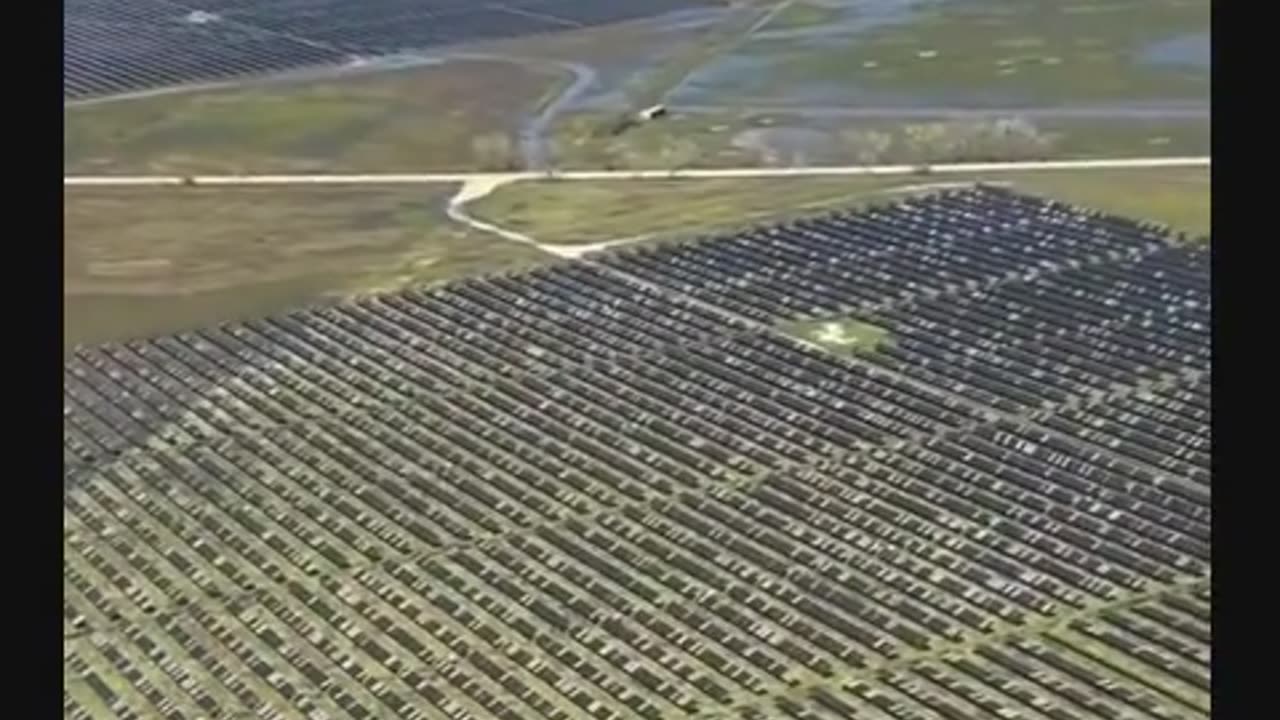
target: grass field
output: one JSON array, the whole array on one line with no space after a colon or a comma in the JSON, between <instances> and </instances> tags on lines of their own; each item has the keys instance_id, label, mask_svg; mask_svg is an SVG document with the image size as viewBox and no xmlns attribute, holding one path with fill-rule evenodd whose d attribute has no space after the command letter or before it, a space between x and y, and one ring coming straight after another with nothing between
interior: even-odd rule
<instances>
[{"instance_id":1,"label":"grass field","mask_svg":"<svg viewBox=\"0 0 1280 720\"><path fill-rule=\"evenodd\" d=\"M328 298L519 267L548 257L534 248L472 232L449 221L440 210L452 186L399 189L375 188L239 189L189 188L173 189L78 189L66 191L64 213L64 342L69 344L128 338L269 313Z\"/></svg>"},{"instance_id":2,"label":"grass field","mask_svg":"<svg viewBox=\"0 0 1280 720\"><path fill-rule=\"evenodd\" d=\"M322 80L266 83L234 89L161 95L148 98L70 107L65 114L64 170L69 173L203 173L383 171L464 170L477 166L472 138L490 133L514 134L518 119L564 79L544 68L492 62L462 62L351 75Z\"/></svg>"},{"instance_id":3,"label":"grass field","mask_svg":"<svg viewBox=\"0 0 1280 720\"><path fill-rule=\"evenodd\" d=\"M468 207L475 216L552 244L584 244L638 236L687 237L717 229L737 227L789 215L809 214L826 208L845 207L891 199L897 191L924 190L933 184L979 180L1009 182L1023 190L1131 216L1157 220L1191 234L1208 234L1210 217L1209 171L1200 169L1163 169L1159 170L1070 171L962 176L947 174L908 177L790 178L615 181L590 184L548 181L527 181L504 186Z\"/></svg>"},{"instance_id":4,"label":"grass field","mask_svg":"<svg viewBox=\"0 0 1280 720\"><path fill-rule=\"evenodd\" d=\"M778 325L779 330L809 343L817 345L834 354L841 355L875 351L878 346L891 341L889 333L883 328L851 318L825 318L821 320L789 322Z\"/></svg>"}]
</instances>

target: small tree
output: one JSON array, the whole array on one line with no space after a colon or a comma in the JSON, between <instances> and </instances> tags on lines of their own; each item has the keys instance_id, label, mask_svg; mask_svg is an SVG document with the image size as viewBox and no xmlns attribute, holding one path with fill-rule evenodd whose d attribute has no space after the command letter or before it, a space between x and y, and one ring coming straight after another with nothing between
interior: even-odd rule
<instances>
[{"instance_id":1,"label":"small tree","mask_svg":"<svg viewBox=\"0 0 1280 720\"><path fill-rule=\"evenodd\" d=\"M1014 117L992 121L986 131L987 137L997 148L1003 159L1032 159L1046 155L1053 145L1052 138L1042 132L1026 119Z\"/></svg>"},{"instance_id":2,"label":"small tree","mask_svg":"<svg viewBox=\"0 0 1280 720\"><path fill-rule=\"evenodd\" d=\"M756 149L756 155L760 164L766 167L780 167L782 164L782 160L778 153L769 147L765 146Z\"/></svg>"},{"instance_id":3,"label":"small tree","mask_svg":"<svg viewBox=\"0 0 1280 720\"><path fill-rule=\"evenodd\" d=\"M548 137L543 139L543 149L544 155L543 160L548 177L554 175L560 168L560 166L564 159L564 145L557 137Z\"/></svg>"},{"instance_id":4,"label":"small tree","mask_svg":"<svg viewBox=\"0 0 1280 720\"><path fill-rule=\"evenodd\" d=\"M903 138L906 152L912 162L923 163L935 162L946 157L953 145L952 134L944 123L909 124L903 128Z\"/></svg>"},{"instance_id":5,"label":"small tree","mask_svg":"<svg viewBox=\"0 0 1280 720\"><path fill-rule=\"evenodd\" d=\"M601 150L604 157L604 163L607 169L628 169L633 166L631 154L625 141L621 140L609 141Z\"/></svg>"},{"instance_id":6,"label":"small tree","mask_svg":"<svg viewBox=\"0 0 1280 720\"><path fill-rule=\"evenodd\" d=\"M1052 139L1038 130L1034 125L1022 118L1004 118L991 120L951 124L947 126L947 141L942 144L942 156L935 155L935 159L993 161L1034 159L1046 155L1052 144Z\"/></svg>"},{"instance_id":7,"label":"small tree","mask_svg":"<svg viewBox=\"0 0 1280 720\"><path fill-rule=\"evenodd\" d=\"M502 133L490 133L476 136L472 140L472 152L477 162L483 169L501 171L519 169L520 162L514 141L509 135Z\"/></svg>"},{"instance_id":8,"label":"small tree","mask_svg":"<svg viewBox=\"0 0 1280 720\"><path fill-rule=\"evenodd\" d=\"M887 133L872 131L864 131L853 129L846 129L839 133L839 142L856 163L864 165L873 165L883 163L893 145L893 136Z\"/></svg>"},{"instance_id":9,"label":"small tree","mask_svg":"<svg viewBox=\"0 0 1280 720\"><path fill-rule=\"evenodd\" d=\"M673 173L695 161L699 155L699 149L696 143L686 138L669 138L664 142L660 151L660 161L662 165Z\"/></svg>"}]
</instances>

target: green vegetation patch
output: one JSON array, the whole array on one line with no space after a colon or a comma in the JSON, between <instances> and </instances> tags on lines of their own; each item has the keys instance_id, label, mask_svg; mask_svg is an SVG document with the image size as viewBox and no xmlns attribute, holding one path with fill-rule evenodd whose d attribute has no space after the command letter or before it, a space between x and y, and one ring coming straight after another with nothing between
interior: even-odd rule
<instances>
[{"instance_id":1,"label":"green vegetation patch","mask_svg":"<svg viewBox=\"0 0 1280 720\"><path fill-rule=\"evenodd\" d=\"M537 180L507 184L468 205L473 216L525 234L545 244L587 244L625 238L683 239L837 209L848 210L874 202L889 202L911 194L926 193L957 184L977 182L1008 183L1018 190L1135 218L1148 219L1169 225L1175 231L1204 236L1210 231L1210 185L1208 168L1160 168L1109 170L1067 170L969 175L933 173L926 176L796 177L718 179L618 180L590 183Z\"/></svg>"},{"instance_id":2,"label":"green vegetation patch","mask_svg":"<svg viewBox=\"0 0 1280 720\"><path fill-rule=\"evenodd\" d=\"M64 170L68 173L166 173L181 174L469 170L493 159L478 157L472 140L490 134L512 135L517 117L543 100L548 89L565 81L548 69L495 62L458 62L443 65L350 74L326 79L263 83L235 88L172 94L68 107L64 117Z\"/></svg>"},{"instance_id":3,"label":"green vegetation patch","mask_svg":"<svg viewBox=\"0 0 1280 720\"><path fill-rule=\"evenodd\" d=\"M821 27L841 18L841 12L836 8L829 5L803 0L799 0L792 3L778 13L762 30L766 31L815 27Z\"/></svg>"},{"instance_id":4,"label":"green vegetation patch","mask_svg":"<svg viewBox=\"0 0 1280 720\"><path fill-rule=\"evenodd\" d=\"M989 182L1009 182L1015 189L1132 218L1150 220L1168 225L1173 232L1205 237L1211 232L1211 185L1209 168L1154 168L1077 171L1055 171L1012 173L991 173L983 178Z\"/></svg>"},{"instance_id":5,"label":"green vegetation patch","mask_svg":"<svg viewBox=\"0 0 1280 720\"><path fill-rule=\"evenodd\" d=\"M619 180L592 183L546 180L523 181L503 186L467 206L473 216L531 236L543 244L587 244L642 235L684 238L711 231L737 228L787 215L807 215L829 207L850 207L870 199L885 199L883 189L913 182L908 178L786 178Z\"/></svg>"},{"instance_id":6,"label":"green vegetation patch","mask_svg":"<svg viewBox=\"0 0 1280 720\"><path fill-rule=\"evenodd\" d=\"M777 326L780 331L811 344L817 345L835 354L842 355L873 352L884 344L892 341L888 330L853 318L828 318L824 319L799 321L782 323Z\"/></svg>"},{"instance_id":7,"label":"green vegetation patch","mask_svg":"<svg viewBox=\"0 0 1280 720\"><path fill-rule=\"evenodd\" d=\"M1050 139L1051 159L1084 159L1131 156L1153 157L1166 156L1211 156L1211 128L1208 120L1155 119L1151 120L1035 120L1033 121L1041 134Z\"/></svg>"}]
</instances>

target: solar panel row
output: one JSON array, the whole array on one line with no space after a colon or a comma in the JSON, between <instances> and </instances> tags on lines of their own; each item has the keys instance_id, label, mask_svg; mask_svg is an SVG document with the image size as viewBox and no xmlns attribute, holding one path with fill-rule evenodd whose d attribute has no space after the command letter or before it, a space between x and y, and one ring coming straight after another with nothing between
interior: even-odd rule
<instances>
[{"instance_id":1,"label":"solar panel row","mask_svg":"<svg viewBox=\"0 0 1280 720\"><path fill-rule=\"evenodd\" d=\"M78 349L66 365L65 618L68 717L573 718L1031 718L1208 717L1210 473L1207 253L1174 243L1158 228L993 189L974 189L672 246L657 246L160 338ZM831 355L773 329L780 320L850 314L889 330L885 344L846 357Z\"/></svg>"}]
</instances>

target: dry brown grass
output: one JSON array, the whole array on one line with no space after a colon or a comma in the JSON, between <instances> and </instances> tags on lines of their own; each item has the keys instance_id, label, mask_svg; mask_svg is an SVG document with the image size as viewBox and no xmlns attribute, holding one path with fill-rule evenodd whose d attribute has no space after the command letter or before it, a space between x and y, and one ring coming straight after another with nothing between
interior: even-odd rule
<instances>
[{"instance_id":1,"label":"dry brown grass","mask_svg":"<svg viewBox=\"0 0 1280 720\"><path fill-rule=\"evenodd\" d=\"M119 339L270 313L325 299L518 267L547 259L536 249L467 230L449 221L440 210L453 186L405 188L264 188L78 189L66 192L64 215L64 262L65 340L70 343Z\"/></svg>"}]
</instances>

